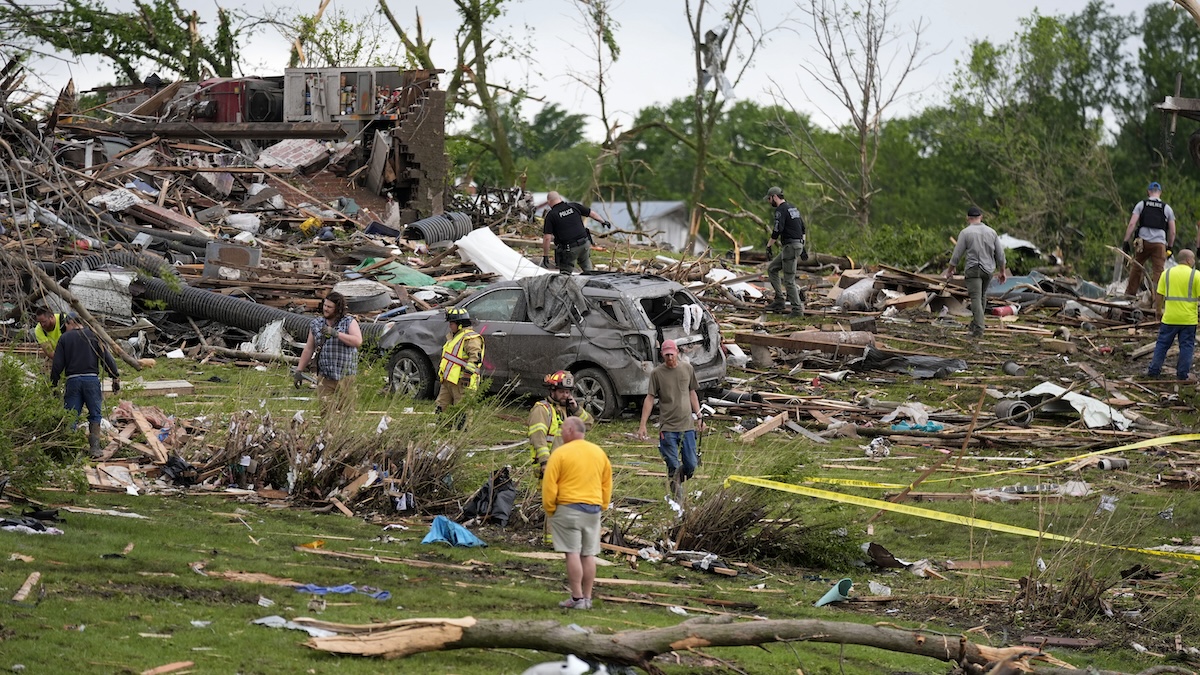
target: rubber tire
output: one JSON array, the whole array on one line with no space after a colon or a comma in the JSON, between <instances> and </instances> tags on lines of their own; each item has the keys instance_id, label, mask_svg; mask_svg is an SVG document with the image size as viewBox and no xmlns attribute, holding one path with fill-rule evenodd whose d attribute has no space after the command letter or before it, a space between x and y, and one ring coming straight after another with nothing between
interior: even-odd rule
<instances>
[{"instance_id":1,"label":"rubber tire","mask_svg":"<svg viewBox=\"0 0 1200 675\"><path fill-rule=\"evenodd\" d=\"M409 348L394 352L388 362L388 388L389 392L418 399L433 399L434 377L433 368L426 356L418 350Z\"/></svg>"},{"instance_id":2,"label":"rubber tire","mask_svg":"<svg viewBox=\"0 0 1200 675\"><path fill-rule=\"evenodd\" d=\"M586 368L574 374L575 384L573 394L580 406L587 411L597 420L605 420L612 419L620 411L621 402L610 379L603 370L596 368Z\"/></svg>"}]
</instances>

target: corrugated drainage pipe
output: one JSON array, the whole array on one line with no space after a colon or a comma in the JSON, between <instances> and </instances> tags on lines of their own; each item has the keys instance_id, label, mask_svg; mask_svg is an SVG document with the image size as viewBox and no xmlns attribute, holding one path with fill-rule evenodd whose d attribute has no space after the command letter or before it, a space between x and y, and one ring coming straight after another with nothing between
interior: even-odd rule
<instances>
[{"instance_id":1,"label":"corrugated drainage pipe","mask_svg":"<svg viewBox=\"0 0 1200 675\"><path fill-rule=\"evenodd\" d=\"M430 244L448 241L455 241L471 233L473 229L473 224L469 214L454 212L426 218L405 226L402 236L408 239L422 239Z\"/></svg>"},{"instance_id":2,"label":"corrugated drainage pipe","mask_svg":"<svg viewBox=\"0 0 1200 675\"><path fill-rule=\"evenodd\" d=\"M70 278L82 271L98 269L106 265L117 265L136 270L140 270L153 273L161 277L171 277L178 278L173 266L161 257L147 253L137 253L126 251L112 251L106 253L90 255L65 261L59 267L60 273Z\"/></svg>"},{"instance_id":3,"label":"corrugated drainage pipe","mask_svg":"<svg viewBox=\"0 0 1200 675\"><path fill-rule=\"evenodd\" d=\"M241 298L228 296L210 291L167 282L153 277L139 276L137 283L142 287L141 300L161 300L172 310L194 318L203 318L250 331L257 332L270 323L282 319L286 330L297 341L307 341L310 322L314 316L297 314ZM385 324L359 323L364 337L379 337Z\"/></svg>"}]
</instances>

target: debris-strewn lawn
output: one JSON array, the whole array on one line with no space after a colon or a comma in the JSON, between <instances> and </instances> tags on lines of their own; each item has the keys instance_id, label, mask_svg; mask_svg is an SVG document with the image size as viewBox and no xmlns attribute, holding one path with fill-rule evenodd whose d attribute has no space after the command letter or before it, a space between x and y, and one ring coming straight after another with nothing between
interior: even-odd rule
<instances>
[{"instance_id":1,"label":"debris-strewn lawn","mask_svg":"<svg viewBox=\"0 0 1200 675\"><path fill-rule=\"evenodd\" d=\"M1086 431L1071 417L1040 418L1032 431L996 425L980 430L958 456L983 384L1006 391L1067 377L1062 359L1032 365L1024 378L998 378L996 367L1013 350L1030 349L1016 337L996 348L991 335L978 345L913 332L910 339L946 340L946 353L971 353L971 372L921 383L902 375L871 374L813 386L816 369L745 371L751 388L792 394L820 413L820 400L864 407L836 416L858 420L860 436L819 444L781 429L744 444L737 437L766 411L725 410L703 437L700 477L691 484L683 532L663 497L666 486L656 448L631 438L637 422L629 417L601 425L589 436L607 449L614 465L617 506L605 519L634 549L673 538L719 550L736 578L606 554L594 611L569 613L555 606L565 593L562 561L515 555L544 550L525 447L504 447L523 438L527 406L484 401L465 434L434 426L431 403L383 398L378 365L362 373L358 411L337 433L357 435L385 469L389 458L453 449L457 459L439 481L449 496L417 506L452 516L490 471L511 463L520 485L517 514L506 530L490 524L472 530L491 545L481 550L421 544L430 516L392 513L382 487L353 501L354 519L325 503L324 483L313 479L303 499L153 490L143 495L47 492L37 496L44 504L133 512L146 519L63 511L62 536L0 533L6 560L0 571L0 590L8 601L35 570L42 577L27 598L0 609L0 667L26 666L26 672L139 672L174 662L192 661L191 672L232 673L358 672L515 673L556 655L511 650L446 652L389 663L328 655L302 647L306 634L251 624L264 616L314 616L337 623L372 623L411 617L550 619L607 632L676 624L689 615L728 611L744 617L820 618L921 627L996 645L1018 644L1029 635L1099 640L1097 650L1048 649L1069 663L1133 672L1177 658L1176 636L1185 650L1200 639L1195 614L1197 567L1194 561L1024 537L894 513L870 522L874 509L740 485L721 487L730 474L767 478L881 500L898 489L802 482L812 477L907 485L934 463L950 457L929 481L1023 466L1012 458L1046 462L1123 444L1125 434ZM1119 453L1131 463L1122 471L1052 469L919 486L916 492L933 494L913 506L1121 546L1196 545L1198 493L1156 482L1158 474L1194 465L1196 443ZM244 409L288 429L297 410L305 412L297 436L310 441L320 430L309 391L295 391L285 371L162 362L143 377L187 379L197 385L194 397L142 397L131 378L127 398L185 420L206 419L181 447L198 463L227 452L229 418ZM811 673L949 672L945 663L865 648L796 643L759 648L707 648L656 661L668 673ZM881 428L866 400L919 401L953 418L943 436L895 435L887 457L868 458L864 449ZM325 596L324 608L289 587L238 580L233 571L329 587L348 584L391 593L385 601L360 593ZM1064 484L1072 479L1090 484L1086 497L1023 491L1021 501L971 499L971 489ZM872 541L907 563L928 560L935 574L881 569L845 559ZM1180 424L1171 402L1195 397L1189 389L1135 408L1152 420ZM851 577L858 602L812 607L834 581ZM340 466L328 485L343 487L363 466ZM825 428L804 412L798 422L814 432ZM325 437L345 457L365 458ZM385 413L391 418L385 432L373 433ZM4 509L16 514L24 505L12 498Z\"/></svg>"}]
</instances>

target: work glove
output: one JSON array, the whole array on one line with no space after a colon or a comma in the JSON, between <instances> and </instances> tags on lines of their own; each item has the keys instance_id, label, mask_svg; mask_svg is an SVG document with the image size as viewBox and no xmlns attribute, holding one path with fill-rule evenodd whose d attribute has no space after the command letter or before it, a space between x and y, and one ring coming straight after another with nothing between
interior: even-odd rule
<instances>
[{"instance_id":1,"label":"work glove","mask_svg":"<svg viewBox=\"0 0 1200 675\"><path fill-rule=\"evenodd\" d=\"M303 373L298 369L294 369L292 372L293 376L294 386L297 388L301 387L304 381Z\"/></svg>"},{"instance_id":2,"label":"work glove","mask_svg":"<svg viewBox=\"0 0 1200 675\"><path fill-rule=\"evenodd\" d=\"M549 268L550 266L550 262L548 256L543 256L541 259L541 266L545 268Z\"/></svg>"},{"instance_id":3,"label":"work glove","mask_svg":"<svg viewBox=\"0 0 1200 675\"><path fill-rule=\"evenodd\" d=\"M112 393L116 393L120 392L121 386L119 378L112 378Z\"/></svg>"},{"instance_id":4,"label":"work glove","mask_svg":"<svg viewBox=\"0 0 1200 675\"><path fill-rule=\"evenodd\" d=\"M809 254L806 248L805 248L801 250L800 259L801 260L806 262L809 258Z\"/></svg>"},{"instance_id":5,"label":"work glove","mask_svg":"<svg viewBox=\"0 0 1200 675\"><path fill-rule=\"evenodd\" d=\"M770 244L767 244L766 249L766 255L769 259L773 259L774 255L773 248Z\"/></svg>"},{"instance_id":6,"label":"work glove","mask_svg":"<svg viewBox=\"0 0 1200 675\"><path fill-rule=\"evenodd\" d=\"M325 326L322 331L322 335L327 339L334 338L338 333L336 328L329 326Z\"/></svg>"},{"instance_id":7,"label":"work glove","mask_svg":"<svg viewBox=\"0 0 1200 675\"><path fill-rule=\"evenodd\" d=\"M1122 243L1121 247L1123 252L1127 254L1131 253L1131 246L1129 241L1125 239Z\"/></svg>"},{"instance_id":8,"label":"work glove","mask_svg":"<svg viewBox=\"0 0 1200 675\"><path fill-rule=\"evenodd\" d=\"M579 405L573 397L569 397L565 404L565 408L569 416L576 416L579 411Z\"/></svg>"},{"instance_id":9,"label":"work glove","mask_svg":"<svg viewBox=\"0 0 1200 675\"><path fill-rule=\"evenodd\" d=\"M536 476L539 480L543 478L548 461L548 457L546 460L539 461L535 469Z\"/></svg>"},{"instance_id":10,"label":"work glove","mask_svg":"<svg viewBox=\"0 0 1200 675\"><path fill-rule=\"evenodd\" d=\"M611 230L613 227L612 223L609 221L605 221L602 223L605 228Z\"/></svg>"}]
</instances>

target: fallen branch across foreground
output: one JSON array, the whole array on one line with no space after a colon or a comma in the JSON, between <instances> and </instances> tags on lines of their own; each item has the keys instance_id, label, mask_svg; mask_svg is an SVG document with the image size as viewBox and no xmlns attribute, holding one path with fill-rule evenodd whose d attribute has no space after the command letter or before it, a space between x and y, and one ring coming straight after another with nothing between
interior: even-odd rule
<instances>
[{"instance_id":1,"label":"fallen branch across foreground","mask_svg":"<svg viewBox=\"0 0 1200 675\"><path fill-rule=\"evenodd\" d=\"M922 656L958 664L968 672L983 672L979 667L1000 662L1017 663L1035 673L1063 673L1072 666L1047 654L1028 647L997 648L972 642L965 637L914 629L908 630L888 625L876 625L818 620L767 620L734 622L733 616L694 618L674 626L605 634L582 633L552 621L481 620L470 617L409 619L380 624L358 625L335 624L301 617L295 622L336 632L338 636L310 639L304 644L314 649L340 654L397 658L425 652L473 648L524 648L560 654L572 654L586 659L637 667L655 675L663 672L651 662L659 654L711 647L760 645L776 642L816 642L859 645ZM1153 672L1191 673L1185 668ZM1103 675L1125 675L1109 671L1088 671ZM1047 670L1033 668L1038 662L1051 669Z\"/></svg>"}]
</instances>

